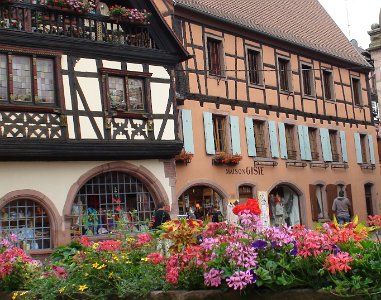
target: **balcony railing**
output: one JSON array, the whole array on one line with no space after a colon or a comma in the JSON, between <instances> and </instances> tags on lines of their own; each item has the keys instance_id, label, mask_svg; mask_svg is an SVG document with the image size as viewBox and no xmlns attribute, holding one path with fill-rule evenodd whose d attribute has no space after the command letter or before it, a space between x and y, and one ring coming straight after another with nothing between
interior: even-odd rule
<instances>
[{"instance_id":1,"label":"balcony railing","mask_svg":"<svg viewBox=\"0 0 381 300\"><path fill-rule=\"evenodd\" d=\"M79 39L102 42L119 45L123 45L141 47L154 49L157 48L149 33L148 25L119 22L103 15L92 13L81 14L74 11L51 7L45 5L22 3L8 3L0 1L0 29L6 29L48 35L56 35Z\"/></svg>"}]
</instances>

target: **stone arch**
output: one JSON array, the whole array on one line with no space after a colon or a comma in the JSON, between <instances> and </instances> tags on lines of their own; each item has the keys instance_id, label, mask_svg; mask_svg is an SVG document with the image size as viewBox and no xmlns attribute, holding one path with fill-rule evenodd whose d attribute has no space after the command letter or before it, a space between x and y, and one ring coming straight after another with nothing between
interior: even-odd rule
<instances>
[{"instance_id":1,"label":"stone arch","mask_svg":"<svg viewBox=\"0 0 381 300\"><path fill-rule=\"evenodd\" d=\"M214 182L210 180L206 179L200 179L192 181L191 181L186 184L186 185L182 187L178 193L177 192L176 199L177 199L186 191L190 188L196 186L205 186L210 188L214 190L221 196L224 201L228 201L227 200L229 196L221 186Z\"/></svg>"},{"instance_id":2,"label":"stone arch","mask_svg":"<svg viewBox=\"0 0 381 300\"><path fill-rule=\"evenodd\" d=\"M0 200L0 210L8 204L16 200L22 199L26 199L31 200L37 203L43 207L46 211L48 215L51 229L50 228L51 234L50 238L51 242L51 248L57 247L57 246L62 244L64 240L64 230L63 221L56 207L52 201L45 195L38 191L30 189L23 189L10 192L4 195Z\"/></svg>"}]
</instances>

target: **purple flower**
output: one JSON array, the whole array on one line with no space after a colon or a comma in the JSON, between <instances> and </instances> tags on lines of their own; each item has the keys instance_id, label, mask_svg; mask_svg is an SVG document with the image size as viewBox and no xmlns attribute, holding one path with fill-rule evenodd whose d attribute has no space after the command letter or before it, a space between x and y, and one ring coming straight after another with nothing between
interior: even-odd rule
<instances>
[{"instance_id":1,"label":"purple flower","mask_svg":"<svg viewBox=\"0 0 381 300\"><path fill-rule=\"evenodd\" d=\"M256 282L257 278L256 273L255 275L253 268L252 270L251 268L250 273L252 277L251 282L252 284Z\"/></svg>"},{"instance_id":2,"label":"purple flower","mask_svg":"<svg viewBox=\"0 0 381 300\"><path fill-rule=\"evenodd\" d=\"M332 248L333 250L333 254L336 255L341 252L341 250L337 245L333 245Z\"/></svg>"},{"instance_id":3,"label":"purple flower","mask_svg":"<svg viewBox=\"0 0 381 300\"><path fill-rule=\"evenodd\" d=\"M293 244L293 248L290 252L291 257L292 256L296 256L298 252L297 249L296 242L294 241L291 243Z\"/></svg>"},{"instance_id":4,"label":"purple flower","mask_svg":"<svg viewBox=\"0 0 381 300\"><path fill-rule=\"evenodd\" d=\"M274 248L277 246L277 243L274 241L271 242L271 247Z\"/></svg>"},{"instance_id":5,"label":"purple flower","mask_svg":"<svg viewBox=\"0 0 381 300\"><path fill-rule=\"evenodd\" d=\"M252 245L252 247L257 249L260 250L265 249L267 246L267 242L262 240L256 240Z\"/></svg>"}]
</instances>

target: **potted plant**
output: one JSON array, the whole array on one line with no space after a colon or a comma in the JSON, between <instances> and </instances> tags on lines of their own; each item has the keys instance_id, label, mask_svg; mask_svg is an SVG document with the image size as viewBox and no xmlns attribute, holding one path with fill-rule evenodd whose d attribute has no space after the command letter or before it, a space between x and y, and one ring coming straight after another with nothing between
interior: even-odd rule
<instances>
[{"instance_id":1,"label":"potted plant","mask_svg":"<svg viewBox=\"0 0 381 300\"><path fill-rule=\"evenodd\" d=\"M115 5L110 8L109 14L111 19L117 22L134 23L145 25L149 24L149 21L151 14L145 10L132 9L124 7L124 6Z\"/></svg>"},{"instance_id":2,"label":"potted plant","mask_svg":"<svg viewBox=\"0 0 381 300\"><path fill-rule=\"evenodd\" d=\"M182 162L186 164L186 165L191 162L192 158L193 158L193 154L188 152L187 152L183 149L179 154L175 156L175 161L178 162Z\"/></svg>"},{"instance_id":3,"label":"potted plant","mask_svg":"<svg viewBox=\"0 0 381 300\"><path fill-rule=\"evenodd\" d=\"M237 154L235 155L224 152L218 152L213 158L212 163L215 165L219 165L223 164L230 165L236 165L242 160L242 156Z\"/></svg>"},{"instance_id":4,"label":"potted plant","mask_svg":"<svg viewBox=\"0 0 381 300\"><path fill-rule=\"evenodd\" d=\"M95 1L93 0L48 0L47 3L48 8L60 9L63 10L76 12L82 14L88 13L94 11L95 7Z\"/></svg>"}]
</instances>

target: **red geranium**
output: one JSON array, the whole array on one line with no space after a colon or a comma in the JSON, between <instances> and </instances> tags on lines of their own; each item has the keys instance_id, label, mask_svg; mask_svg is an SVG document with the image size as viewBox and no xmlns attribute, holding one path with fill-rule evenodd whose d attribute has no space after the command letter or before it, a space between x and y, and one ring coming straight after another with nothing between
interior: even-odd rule
<instances>
[{"instance_id":1,"label":"red geranium","mask_svg":"<svg viewBox=\"0 0 381 300\"><path fill-rule=\"evenodd\" d=\"M255 199L248 199L246 203L244 203L237 205L233 208L233 212L236 216L237 215L242 212L247 211L248 211L253 214L258 215L260 215L261 211L257 200Z\"/></svg>"}]
</instances>

